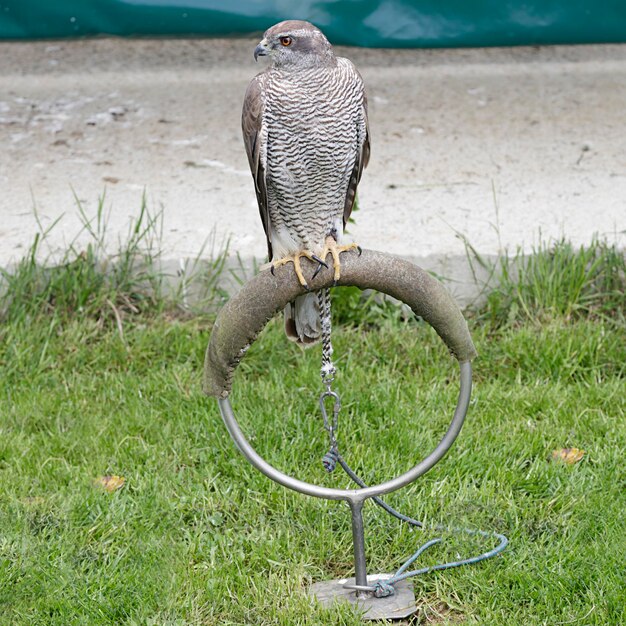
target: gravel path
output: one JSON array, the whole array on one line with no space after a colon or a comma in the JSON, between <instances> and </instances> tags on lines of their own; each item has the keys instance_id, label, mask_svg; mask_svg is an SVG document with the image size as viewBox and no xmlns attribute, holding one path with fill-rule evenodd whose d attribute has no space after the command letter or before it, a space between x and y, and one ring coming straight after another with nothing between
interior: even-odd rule
<instances>
[{"instance_id":1,"label":"gravel path","mask_svg":"<svg viewBox=\"0 0 626 626\"><path fill-rule=\"evenodd\" d=\"M362 246L398 253L453 279L452 289L462 300L472 295L461 232L482 255L495 255L504 247L529 249L537 240L563 237L585 244L596 233L624 244L626 227L626 45L448 50L375 50L339 48L339 53L352 59L362 73L369 93L372 157L360 188L360 207L350 232ZM44 227L64 215L48 237L52 253L71 243L80 226L73 193L91 216L105 188L111 240L127 232L131 218L137 215L144 189L151 209L164 211L163 244L165 256L173 261L195 256L212 231L220 238L231 236L231 249L246 261L265 255L265 244L240 133L240 109L247 81L262 68L252 60L255 40L90 40L0 43L0 266L8 266L24 253L36 233L34 206Z\"/></svg>"}]
</instances>

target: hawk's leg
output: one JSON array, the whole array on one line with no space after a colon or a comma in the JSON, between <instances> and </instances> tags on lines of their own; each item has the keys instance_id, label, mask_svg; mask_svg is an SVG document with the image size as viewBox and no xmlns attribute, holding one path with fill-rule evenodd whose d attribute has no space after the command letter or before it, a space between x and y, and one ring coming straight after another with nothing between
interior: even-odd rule
<instances>
[{"instance_id":1,"label":"hawk's leg","mask_svg":"<svg viewBox=\"0 0 626 626\"><path fill-rule=\"evenodd\" d=\"M361 248L355 243L339 246L333 236L329 235L326 239L325 246L321 256L322 259L326 259L326 256L330 253L333 259L334 275L334 282L337 283L340 277L341 269L340 256L339 258L340 253L355 249L361 252Z\"/></svg>"},{"instance_id":2,"label":"hawk's leg","mask_svg":"<svg viewBox=\"0 0 626 626\"><path fill-rule=\"evenodd\" d=\"M308 289L308 285L302 271L300 260L301 257L305 257L312 261L316 262L320 265L316 270L314 277L322 266L327 268L328 266L323 259L319 257L308 250L300 250L300 251L271 262L271 270L273 274L275 268L290 262L294 263L294 269L297 277L301 285L307 289Z\"/></svg>"}]
</instances>

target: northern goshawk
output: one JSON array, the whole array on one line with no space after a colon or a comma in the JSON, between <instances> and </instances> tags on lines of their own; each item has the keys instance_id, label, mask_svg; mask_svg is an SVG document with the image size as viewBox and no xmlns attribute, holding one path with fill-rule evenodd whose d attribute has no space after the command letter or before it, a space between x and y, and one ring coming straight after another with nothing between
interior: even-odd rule
<instances>
[{"instance_id":1,"label":"northern goshawk","mask_svg":"<svg viewBox=\"0 0 626 626\"><path fill-rule=\"evenodd\" d=\"M308 22L291 20L279 23L267 30L254 52L254 57L269 56L272 64L252 80L245 95L242 118L243 135L268 246L269 259L273 267L293 261L298 280L306 286L300 263L303 256L318 262L320 270L330 252L336 281L340 274L339 253L357 244L341 245L343 233L355 202L357 186L369 158L370 146L367 117L367 104L362 78L350 60L335 56L331 45L320 30ZM320 336L319 306L315 294L309 293L299 297L285 309L285 329L288 337L304 345L316 342Z\"/></svg>"}]
</instances>

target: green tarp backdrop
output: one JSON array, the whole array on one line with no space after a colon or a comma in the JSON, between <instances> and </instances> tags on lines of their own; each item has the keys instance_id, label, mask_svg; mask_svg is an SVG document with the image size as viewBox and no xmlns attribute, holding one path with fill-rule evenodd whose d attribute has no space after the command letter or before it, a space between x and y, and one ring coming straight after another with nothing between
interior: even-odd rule
<instances>
[{"instance_id":1,"label":"green tarp backdrop","mask_svg":"<svg viewBox=\"0 0 626 626\"><path fill-rule=\"evenodd\" d=\"M226 36L258 32L283 19L307 19L322 28L333 43L378 47L434 47L609 42L626 42L626 0L293 0L0 0L0 39L47 38L104 35L142 36Z\"/></svg>"}]
</instances>

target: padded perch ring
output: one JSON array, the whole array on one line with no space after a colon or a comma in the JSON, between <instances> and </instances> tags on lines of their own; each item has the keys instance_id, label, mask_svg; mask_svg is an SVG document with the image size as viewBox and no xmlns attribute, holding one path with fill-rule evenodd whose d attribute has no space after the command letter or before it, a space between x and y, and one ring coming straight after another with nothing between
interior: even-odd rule
<instances>
[{"instance_id":1,"label":"padded perch ring","mask_svg":"<svg viewBox=\"0 0 626 626\"><path fill-rule=\"evenodd\" d=\"M328 488L304 482L287 475L272 466L256 453L241 431L228 398L235 369L249 347L267 323L293 299L306 292L290 267L278 267L274 275L268 270L261 272L243 286L241 290L223 307L216 319L206 353L203 384L204 393L217 398L223 420L239 449L254 466L270 478L288 488L316 497L337 500L345 500L352 504L393 491L413 481L433 467L446 453L460 431L468 409L471 389L471 360L477 355L464 318L458 306L439 281L420 268L405 260L388 254L364 249L360 255L355 251L342 254L341 276L337 284L341 286L356 286L362 289L373 289L387 294L405 303L433 327L459 362L460 368L460 388L458 400L450 426L436 448L424 459L402 475L381 484L359 489L342 489ZM323 270L313 277L317 264L305 261L303 265L309 289L316 290L333 286L333 271Z\"/></svg>"}]
</instances>

